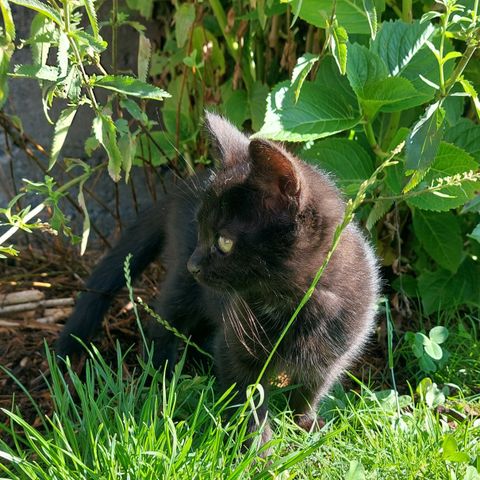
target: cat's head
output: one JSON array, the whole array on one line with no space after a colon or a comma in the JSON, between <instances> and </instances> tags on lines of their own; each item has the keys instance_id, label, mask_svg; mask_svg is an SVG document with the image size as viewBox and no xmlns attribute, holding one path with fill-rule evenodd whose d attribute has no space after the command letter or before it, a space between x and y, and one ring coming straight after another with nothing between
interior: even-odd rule
<instances>
[{"instance_id":1,"label":"cat's head","mask_svg":"<svg viewBox=\"0 0 480 480\"><path fill-rule=\"evenodd\" d=\"M299 223L308 197L308 184L305 180L306 165L288 153L279 145L264 139L250 139L222 117L207 113L207 123L222 166L212 176L203 194L197 216L198 226L198 241L197 246L188 263L188 268L198 281L218 289L241 291L252 290L272 290L289 281L287 263L291 262L292 256L302 234L302 227Z\"/></svg>"}]
</instances>

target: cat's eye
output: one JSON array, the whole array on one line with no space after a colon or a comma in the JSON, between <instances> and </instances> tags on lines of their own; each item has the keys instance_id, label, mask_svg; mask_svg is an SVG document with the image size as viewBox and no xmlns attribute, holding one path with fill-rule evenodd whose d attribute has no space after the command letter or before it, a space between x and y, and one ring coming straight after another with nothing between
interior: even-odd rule
<instances>
[{"instance_id":1,"label":"cat's eye","mask_svg":"<svg viewBox=\"0 0 480 480\"><path fill-rule=\"evenodd\" d=\"M218 247L221 252L225 254L226 254L230 253L233 247L234 242L230 239L223 236L219 236L217 242Z\"/></svg>"}]
</instances>

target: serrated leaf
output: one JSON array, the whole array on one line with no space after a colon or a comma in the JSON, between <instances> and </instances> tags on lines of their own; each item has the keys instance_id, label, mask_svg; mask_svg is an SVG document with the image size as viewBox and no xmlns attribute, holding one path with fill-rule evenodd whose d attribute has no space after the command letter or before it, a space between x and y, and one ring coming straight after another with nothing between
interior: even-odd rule
<instances>
[{"instance_id":1,"label":"serrated leaf","mask_svg":"<svg viewBox=\"0 0 480 480\"><path fill-rule=\"evenodd\" d=\"M67 36L64 32L60 32L58 48L57 49L57 61L59 73L59 78L64 78L67 74L69 63L68 53L70 45L69 46L69 41Z\"/></svg>"},{"instance_id":2,"label":"serrated leaf","mask_svg":"<svg viewBox=\"0 0 480 480\"><path fill-rule=\"evenodd\" d=\"M150 61L151 55L151 42L143 33L139 33L139 44L137 60L137 65L138 71L137 75L139 80L143 82L147 82Z\"/></svg>"},{"instance_id":3,"label":"serrated leaf","mask_svg":"<svg viewBox=\"0 0 480 480\"><path fill-rule=\"evenodd\" d=\"M128 98L122 98L120 102L121 107L126 109L131 116L135 119L143 123L145 123L149 120L146 114L135 101Z\"/></svg>"},{"instance_id":4,"label":"serrated leaf","mask_svg":"<svg viewBox=\"0 0 480 480\"><path fill-rule=\"evenodd\" d=\"M445 342L448 337L449 333L448 329L442 326L436 326L431 329L429 333L429 338L434 342L438 344L441 344Z\"/></svg>"},{"instance_id":5,"label":"serrated leaf","mask_svg":"<svg viewBox=\"0 0 480 480\"><path fill-rule=\"evenodd\" d=\"M99 35L99 29L97 17L95 7L95 1L93 0L83 0L84 5L89 19L93 34L94 37L98 39Z\"/></svg>"},{"instance_id":6,"label":"serrated leaf","mask_svg":"<svg viewBox=\"0 0 480 480\"><path fill-rule=\"evenodd\" d=\"M100 113L93 119L92 129L95 137L106 151L109 158L108 167L108 171L113 181L117 182L120 178L120 173L123 161L122 156L117 144L116 135L116 128L114 123L111 118Z\"/></svg>"},{"instance_id":7,"label":"serrated leaf","mask_svg":"<svg viewBox=\"0 0 480 480\"><path fill-rule=\"evenodd\" d=\"M442 141L434 161L428 172L425 175L421 184L417 186L414 192L420 192L424 189L435 183L436 179L454 176L454 175L477 170L478 166L477 162L463 150L455 146ZM471 181L464 181L459 185L446 186L437 192L427 192L413 197L407 198L407 203L411 206L426 210L439 211L447 211L460 206L464 204L475 195L479 183Z\"/></svg>"},{"instance_id":8,"label":"serrated leaf","mask_svg":"<svg viewBox=\"0 0 480 480\"><path fill-rule=\"evenodd\" d=\"M2 14L5 27L5 32L7 36L7 42L11 42L15 40L16 33L15 30L15 25L8 0L2 0L0 3L0 7Z\"/></svg>"},{"instance_id":9,"label":"serrated leaf","mask_svg":"<svg viewBox=\"0 0 480 480\"><path fill-rule=\"evenodd\" d=\"M478 194L478 195L466 204L464 206L461 212L463 214L469 212L480 212L480 194Z\"/></svg>"},{"instance_id":10,"label":"serrated leaf","mask_svg":"<svg viewBox=\"0 0 480 480\"><path fill-rule=\"evenodd\" d=\"M135 156L136 148L136 137L133 137L129 131L127 135L122 135L119 140L118 143L119 148L122 153L123 160L123 164L122 166L125 173L125 183L128 183L130 173L133 162Z\"/></svg>"},{"instance_id":11,"label":"serrated leaf","mask_svg":"<svg viewBox=\"0 0 480 480\"><path fill-rule=\"evenodd\" d=\"M170 97L170 94L163 90L150 84L141 81L129 76L112 75L100 76L93 79L93 86L103 88L127 95L145 99L160 100Z\"/></svg>"},{"instance_id":12,"label":"serrated leaf","mask_svg":"<svg viewBox=\"0 0 480 480\"><path fill-rule=\"evenodd\" d=\"M298 101L295 102L294 90L290 86L288 81L277 84L267 98L267 109L264 124L257 135L274 140L298 142L322 138L354 127L361 119L355 99L350 88L350 95L342 93L342 89L347 88L335 65L334 72L329 81L336 83L336 88L326 83L322 86L318 81L319 75L315 82L304 82ZM325 65L325 61L320 69Z\"/></svg>"},{"instance_id":13,"label":"serrated leaf","mask_svg":"<svg viewBox=\"0 0 480 480\"><path fill-rule=\"evenodd\" d=\"M192 3L181 3L174 15L175 23L175 36L178 48L183 48L188 39L191 28L195 19L195 5Z\"/></svg>"},{"instance_id":14,"label":"serrated leaf","mask_svg":"<svg viewBox=\"0 0 480 480\"><path fill-rule=\"evenodd\" d=\"M467 79L463 78L460 78L460 83L462 86L465 92L466 93L471 97L477 114L477 117L480 118L480 101L477 93L472 83L470 83ZM457 52L450 52L453 53L459 53Z\"/></svg>"},{"instance_id":15,"label":"serrated leaf","mask_svg":"<svg viewBox=\"0 0 480 480\"><path fill-rule=\"evenodd\" d=\"M332 173L336 176L337 183L347 194L354 195L358 190L360 184L371 176L374 170L374 164L373 160L367 152L356 142L341 138L328 138L314 143L311 147L302 151L301 156L305 161L315 164Z\"/></svg>"},{"instance_id":16,"label":"serrated leaf","mask_svg":"<svg viewBox=\"0 0 480 480\"><path fill-rule=\"evenodd\" d=\"M370 29L368 17L363 5L363 0L347 0L345 1L337 1L335 5L335 15L340 25L344 27L349 34L352 33L370 34ZM309 23L321 28L325 28L332 17L333 3L329 0L293 0L291 3L292 11L298 13L298 16ZM375 1L376 10L380 14L385 8L385 3L382 1Z\"/></svg>"},{"instance_id":17,"label":"serrated leaf","mask_svg":"<svg viewBox=\"0 0 480 480\"><path fill-rule=\"evenodd\" d=\"M298 59L296 64L292 72L291 85L292 87L295 86L295 99L297 102L303 84L307 76L315 64L319 59L318 55L315 55L310 53L306 53Z\"/></svg>"},{"instance_id":18,"label":"serrated leaf","mask_svg":"<svg viewBox=\"0 0 480 480\"><path fill-rule=\"evenodd\" d=\"M48 39L51 34L56 30L55 24L42 14L36 14L30 26L30 36L33 41L31 42L32 62L36 65L44 65L46 64L51 43Z\"/></svg>"},{"instance_id":19,"label":"serrated leaf","mask_svg":"<svg viewBox=\"0 0 480 480\"><path fill-rule=\"evenodd\" d=\"M434 32L434 27L429 23L421 23L417 21L407 24L400 20L383 22L381 28L372 44L371 49L383 60L387 67L390 74L395 76L399 75L430 38Z\"/></svg>"},{"instance_id":20,"label":"serrated leaf","mask_svg":"<svg viewBox=\"0 0 480 480\"><path fill-rule=\"evenodd\" d=\"M79 192L77 197L78 203L83 213L84 218L83 223L80 252L80 256L84 254L87 246L90 230L90 219L83 192L83 187L85 182L84 181L79 184Z\"/></svg>"},{"instance_id":21,"label":"serrated leaf","mask_svg":"<svg viewBox=\"0 0 480 480\"><path fill-rule=\"evenodd\" d=\"M480 125L478 125L466 118L461 118L459 122L447 129L444 136L445 141L452 143L466 151L473 156L476 160L480 162Z\"/></svg>"},{"instance_id":22,"label":"serrated leaf","mask_svg":"<svg viewBox=\"0 0 480 480\"><path fill-rule=\"evenodd\" d=\"M70 127L77 111L77 106L71 106L73 107L68 107L62 111L55 125L54 130L51 152L49 163L48 170L50 170L56 162L59 154L64 143Z\"/></svg>"},{"instance_id":23,"label":"serrated leaf","mask_svg":"<svg viewBox=\"0 0 480 480\"><path fill-rule=\"evenodd\" d=\"M330 31L330 49L339 69L340 72L343 76L346 72L348 50L347 46L348 40L348 36L347 32L343 27L339 26L333 26Z\"/></svg>"},{"instance_id":24,"label":"serrated leaf","mask_svg":"<svg viewBox=\"0 0 480 480\"><path fill-rule=\"evenodd\" d=\"M415 234L426 251L438 264L452 272L456 272L462 260L463 244L458 221L455 215L449 212L435 213L428 211L416 210L413 217L413 225Z\"/></svg>"},{"instance_id":25,"label":"serrated leaf","mask_svg":"<svg viewBox=\"0 0 480 480\"><path fill-rule=\"evenodd\" d=\"M419 172L416 176L419 182L423 176L421 174L426 172L433 162L437 153L443 134L443 129L445 113L439 101L427 107L425 113L412 128L406 143L406 170L415 170ZM416 186L417 182L409 182L403 192L407 192Z\"/></svg>"},{"instance_id":26,"label":"serrated leaf","mask_svg":"<svg viewBox=\"0 0 480 480\"><path fill-rule=\"evenodd\" d=\"M367 17L368 24L370 29L370 35L373 40L376 38L377 30L378 27L377 22L377 15L374 0L363 0L363 8Z\"/></svg>"},{"instance_id":27,"label":"serrated leaf","mask_svg":"<svg viewBox=\"0 0 480 480\"><path fill-rule=\"evenodd\" d=\"M33 79L50 81L54 82L58 79L59 73L58 68L56 67L45 65L16 65L14 69L14 73L10 76L20 78L29 78Z\"/></svg>"},{"instance_id":28,"label":"serrated leaf","mask_svg":"<svg viewBox=\"0 0 480 480\"><path fill-rule=\"evenodd\" d=\"M443 269L436 270L435 272L423 272L418 278L418 285L425 315L429 315L440 310L451 310L465 304L471 304L477 307L480 305L480 284L477 279L480 278L480 265L467 257L462 263L456 273L453 273Z\"/></svg>"},{"instance_id":29,"label":"serrated leaf","mask_svg":"<svg viewBox=\"0 0 480 480\"><path fill-rule=\"evenodd\" d=\"M10 0L11 3L29 8L30 9L38 12L44 15L54 21L57 25L62 26L62 20L58 12L48 5L45 4L39 0Z\"/></svg>"},{"instance_id":30,"label":"serrated leaf","mask_svg":"<svg viewBox=\"0 0 480 480\"><path fill-rule=\"evenodd\" d=\"M376 200L372 209L369 214L367 218L366 224L366 228L370 231L381 218L389 211L393 204L393 200Z\"/></svg>"}]
</instances>

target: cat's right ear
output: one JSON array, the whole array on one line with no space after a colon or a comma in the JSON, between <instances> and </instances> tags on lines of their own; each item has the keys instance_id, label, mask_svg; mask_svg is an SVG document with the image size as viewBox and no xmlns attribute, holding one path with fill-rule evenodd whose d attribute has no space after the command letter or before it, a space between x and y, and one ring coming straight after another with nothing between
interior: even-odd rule
<instances>
[{"instance_id":1,"label":"cat's right ear","mask_svg":"<svg viewBox=\"0 0 480 480\"><path fill-rule=\"evenodd\" d=\"M231 166L238 162L244 162L248 156L249 139L227 120L222 116L209 112L205 112L205 122L209 132L216 157L220 160L222 166L226 167Z\"/></svg>"}]
</instances>

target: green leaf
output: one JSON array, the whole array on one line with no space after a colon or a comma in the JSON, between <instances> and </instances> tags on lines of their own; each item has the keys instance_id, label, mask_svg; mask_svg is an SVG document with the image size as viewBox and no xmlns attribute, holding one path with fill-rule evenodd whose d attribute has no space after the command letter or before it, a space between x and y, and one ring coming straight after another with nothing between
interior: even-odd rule
<instances>
[{"instance_id":1,"label":"green leaf","mask_svg":"<svg viewBox=\"0 0 480 480\"><path fill-rule=\"evenodd\" d=\"M151 55L151 42L143 33L139 33L139 44L137 60L137 68L138 70L137 75L139 80L143 82L147 82L150 61Z\"/></svg>"},{"instance_id":2,"label":"green leaf","mask_svg":"<svg viewBox=\"0 0 480 480\"><path fill-rule=\"evenodd\" d=\"M93 34L93 35L97 40L99 37L99 29L96 12L95 7L95 0L83 0L84 5L89 19Z\"/></svg>"},{"instance_id":3,"label":"green leaf","mask_svg":"<svg viewBox=\"0 0 480 480\"><path fill-rule=\"evenodd\" d=\"M457 147L445 142L441 142L437 155L431 167L421 183L417 186L414 192L421 191L427 187L435 183L435 179L448 177L478 169L478 164L473 158L464 151ZM471 181L464 181L459 185L446 186L437 192L427 192L407 199L407 204L424 210L445 211L458 207L466 203L469 199L473 198L478 187L478 183Z\"/></svg>"},{"instance_id":4,"label":"green leaf","mask_svg":"<svg viewBox=\"0 0 480 480\"><path fill-rule=\"evenodd\" d=\"M293 12L298 12L298 16L309 23L321 28L326 28L327 24L331 19L333 10L335 5L335 15L340 25L344 27L349 34L357 33L364 34L370 34L371 30L368 15L365 10L363 0L344 0L334 3L329 0L292 0L291 4ZM376 9L380 14L385 9L385 3L381 1L375 1Z\"/></svg>"},{"instance_id":5,"label":"green leaf","mask_svg":"<svg viewBox=\"0 0 480 480\"><path fill-rule=\"evenodd\" d=\"M348 45L347 76L353 89L358 97L363 111L368 118L372 119L379 110L394 111L407 109L425 102L426 96L417 91L407 79L396 77L388 77L387 67L383 61L376 53L369 51L366 47L356 44Z\"/></svg>"},{"instance_id":6,"label":"green leaf","mask_svg":"<svg viewBox=\"0 0 480 480\"><path fill-rule=\"evenodd\" d=\"M443 129L445 112L441 107L441 103L437 102L427 107L424 115L412 128L406 143L406 170L417 170L422 174L426 172L433 162L437 153L443 134ZM404 189L404 193L415 187L417 183L410 181ZM421 176L416 176L419 181Z\"/></svg>"},{"instance_id":7,"label":"green leaf","mask_svg":"<svg viewBox=\"0 0 480 480\"><path fill-rule=\"evenodd\" d=\"M68 52L70 47L68 37L64 32L60 32L59 37L59 42L57 50L57 61L59 72L59 78L63 78L67 75L69 63Z\"/></svg>"},{"instance_id":8,"label":"green leaf","mask_svg":"<svg viewBox=\"0 0 480 480\"><path fill-rule=\"evenodd\" d=\"M478 97L478 95L474 87L471 82L464 78L460 78L460 83L462 86L465 92L466 93L471 97L477 114L477 117L480 118L480 101ZM458 52L450 52L453 53L460 53Z\"/></svg>"},{"instance_id":9,"label":"green leaf","mask_svg":"<svg viewBox=\"0 0 480 480\"><path fill-rule=\"evenodd\" d=\"M87 246L90 230L90 219L83 192L83 187L86 180L79 183L79 192L77 197L78 203L83 213L84 219L83 224L81 242L80 253L82 256L85 252Z\"/></svg>"},{"instance_id":10,"label":"green leaf","mask_svg":"<svg viewBox=\"0 0 480 480\"><path fill-rule=\"evenodd\" d=\"M425 351L432 359L436 360L440 360L442 357L443 351L442 353L442 348L436 343L432 341L428 338L427 337L424 346Z\"/></svg>"},{"instance_id":11,"label":"green leaf","mask_svg":"<svg viewBox=\"0 0 480 480\"><path fill-rule=\"evenodd\" d=\"M149 134L140 134L137 138L135 156L133 162L134 165L143 166L145 162L149 162L153 167L157 166L167 164L169 159L174 157L176 153L175 148L175 137L163 131L156 131Z\"/></svg>"},{"instance_id":12,"label":"green leaf","mask_svg":"<svg viewBox=\"0 0 480 480\"><path fill-rule=\"evenodd\" d=\"M266 110L266 103L269 92L269 89L267 85L257 81L252 86L249 93L249 100L248 104L250 108L250 115L252 123L252 127L254 131L258 131L261 127L264 121Z\"/></svg>"},{"instance_id":13,"label":"green leaf","mask_svg":"<svg viewBox=\"0 0 480 480\"><path fill-rule=\"evenodd\" d=\"M473 231L469 234L467 236L475 240L480 243L480 223L478 224L477 224Z\"/></svg>"},{"instance_id":14,"label":"green leaf","mask_svg":"<svg viewBox=\"0 0 480 480\"><path fill-rule=\"evenodd\" d=\"M444 460L454 462L461 463L465 462L466 463L470 463L470 459L469 455L464 452L459 452L458 445L453 435L449 434L445 436L442 446L443 451L442 456Z\"/></svg>"},{"instance_id":15,"label":"green leaf","mask_svg":"<svg viewBox=\"0 0 480 480\"><path fill-rule=\"evenodd\" d=\"M446 129L444 137L445 141L452 143L470 153L476 160L480 162L480 125L478 125L466 118L462 118L458 123L447 129Z\"/></svg>"},{"instance_id":16,"label":"green leaf","mask_svg":"<svg viewBox=\"0 0 480 480\"><path fill-rule=\"evenodd\" d=\"M55 24L42 14L36 14L32 21L30 28L31 49L32 55L32 62L36 65L45 65L47 61L49 51L51 44L49 40L51 36L53 41L53 33L55 32L56 28Z\"/></svg>"},{"instance_id":17,"label":"green leaf","mask_svg":"<svg viewBox=\"0 0 480 480\"><path fill-rule=\"evenodd\" d=\"M175 23L175 36L178 48L183 48L187 41L189 36L190 30L195 20L195 5L192 3L181 3L174 15Z\"/></svg>"},{"instance_id":18,"label":"green leaf","mask_svg":"<svg viewBox=\"0 0 480 480\"><path fill-rule=\"evenodd\" d=\"M336 176L337 183L343 191L350 195L354 195L358 190L360 184L371 176L374 170L374 162L370 156L358 143L342 138L329 138L314 143L310 148L302 150L301 157L306 161L318 165Z\"/></svg>"},{"instance_id":19,"label":"green leaf","mask_svg":"<svg viewBox=\"0 0 480 480\"><path fill-rule=\"evenodd\" d=\"M149 120L146 114L135 101L128 98L123 98L120 102L121 107L126 109L131 116L142 123L145 123Z\"/></svg>"},{"instance_id":20,"label":"green leaf","mask_svg":"<svg viewBox=\"0 0 480 480\"><path fill-rule=\"evenodd\" d=\"M223 103L223 107L225 115L236 126L241 129L244 122L249 116L248 107L248 102L247 91L239 89L237 90L231 90L228 94L224 96L224 92L222 92Z\"/></svg>"},{"instance_id":21,"label":"green leaf","mask_svg":"<svg viewBox=\"0 0 480 480\"><path fill-rule=\"evenodd\" d=\"M16 65L14 69L14 73L10 76L20 78L29 78L33 79L50 81L54 82L58 79L59 73L58 68L56 67L45 65Z\"/></svg>"},{"instance_id":22,"label":"green leaf","mask_svg":"<svg viewBox=\"0 0 480 480\"><path fill-rule=\"evenodd\" d=\"M335 25L330 29L330 33L329 40L330 49L339 69L340 72L343 76L346 72L347 62L347 50L348 36L347 32L343 27Z\"/></svg>"},{"instance_id":23,"label":"green leaf","mask_svg":"<svg viewBox=\"0 0 480 480\"><path fill-rule=\"evenodd\" d=\"M384 199L386 200L376 200L372 209L369 214L367 218L366 225L367 230L371 231L377 222L389 211L393 204L393 200Z\"/></svg>"},{"instance_id":24,"label":"green leaf","mask_svg":"<svg viewBox=\"0 0 480 480\"><path fill-rule=\"evenodd\" d=\"M432 272L423 272L418 278L418 285L425 315L430 315L435 312L441 310L451 310L465 304L471 304L477 307L480 305L480 285L478 281L480 277L480 265L471 259L467 258L462 262L456 274L442 269Z\"/></svg>"},{"instance_id":25,"label":"green leaf","mask_svg":"<svg viewBox=\"0 0 480 480\"><path fill-rule=\"evenodd\" d=\"M104 148L109 158L108 167L108 171L112 179L116 182L120 179L120 173L123 161L121 153L117 144L116 135L116 128L113 120L105 115L100 113L93 119L92 129L95 137Z\"/></svg>"},{"instance_id":26,"label":"green leaf","mask_svg":"<svg viewBox=\"0 0 480 480\"><path fill-rule=\"evenodd\" d=\"M475 212L479 213L480 211L480 194L478 194L475 198L468 202L463 208L461 212L463 214L469 212Z\"/></svg>"},{"instance_id":27,"label":"green leaf","mask_svg":"<svg viewBox=\"0 0 480 480\"><path fill-rule=\"evenodd\" d=\"M51 7L45 4L39 0L10 0L10 2L18 5L26 7L30 9L38 12L44 15L57 24L57 25L62 26L62 20L58 12Z\"/></svg>"},{"instance_id":28,"label":"green leaf","mask_svg":"<svg viewBox=\"0 0 480 480\"><path fill-rule=\"evenodd\" d=\"M345 480L364 480L366 479L365 470L361 462L360 462L356 460L351 460L350 463L349 470L345 476Z\"/></svg>"},{"instance_id":29,"label":"green leaf","mask_svg":"<svg viewBox=\"0 0 480 480\"><path fill-rule=\"evenodd\" d=\"M456 272L462 260L463 243L457 218L453 213L448 212L436 213L420 210L415 210L413 217L413 227L416 235L423 247L427 252L438 264L452 272Z\"/></svg>"},{"instance_id":30,"label":"green leaf","mask_svg":"<svg viewBox=\"0 0 480 480\"><path fill-rule=\"evenodd\" d=\"M145 99L160 100L170 97L170 94L159 88L128 76L112 75L108 75L106 76L100 76L93 79L93 86L103 88L127 95Z\"/></svg>"},{"instance_id":31,"label":"green leaf","mask_svg":"<svg viewBox=\"0 0 480 480\"><path fill-rule=\"evenodd\" d=\"M297 63L292 72L291 85L292 87L295 86L295 99L297 102L303 84L307 76L310 72L313 67L319 60L319 56L310 53L306 53L298 59Z\"/></svg>"},{"instance_id":32,"label":"green leaf","mask_svg":"<svg viewBox=\"0 0 480 480\"><path fill-rule=\"evenodd\" d=\"M51 152L49 163L48 170L50 170L56 162L56 161L65 141L68 131L77 111L77 106L72 106L64 109L61 113L55 125L54 130Z\"/></svg>"},{"instance_id":33,"label":"green leaf","mask_svg":"<svg viewBox=\"0 0 480 480\"><path fill-rule=\"evenodd\" d=\"M125 135L121 136L118 142L118 146L122 154L123 161L122 166L125 173L125 183L128 183L130 173L136 151L136 138L129 132Z\"/></svg>"},{"instance_id":34,"label":"green leaf","mask_svg":"<svg viewBox=\"0 0 480 480\"><path fill-rule=\"evenodd\" d=\"M377 33L378 27L377 16L375 4L374 0L363 0L363 8L365 12L369 26L370 30L370 35L372 39L375 39Z\"/></svg>"},{"instance_id":35,"label":"green leaf","mask_svg":"<svg viewBox=\"0 0 480 480\"><path fill-rule=\"evenodd\" d=\"M404 69L424 45L426 41L430 39L434 32L434 28L432 24L415 21L411 23L405 23L401 20L383 22L381 28L371 46L372 51L376 53L383 61L387 67L390 74L394 76L400 75Z\"/></svg>"},{"instance_id":36,"label":"green leaf","mask_svg":"<svg viewBox=\"0 0 480 480\"><path fill-rule=\"evenodd\" d=\"M2 14L5 27L5 32L7 36L7 43L15 41L16 32L15 31L15 25L8 0L2 0L0 3L0 7Z\"/></svg>"},{"instance_id":37,"label":"green leaf","mask_svg":"<svg viewBox=\"0 0 480 480\"><path fill-rule=\"evenodd\" d=\"M295 100L294 91L286 81L276 85L268 97L264 124L257 135L274 140L298 142L322 138L354 127L360 120L358 106L352 91L344 77L339 74L338 69L333 62L329 63L326 58L320 68L315 82L305 81L297 103Z\"/></svg>"},{"instance_id":38,"label":"green leaf","mask_svg":"<svg viewBox=\"0 0 480 480\"><path fill-rule=\"evenodd\" d=\"M448 337L449 333L448 329L442 326L436 326L431 329L429 333L429 338L434 342L438 344L441 344L445 342Z\"/></svg>"}]
</instances>

